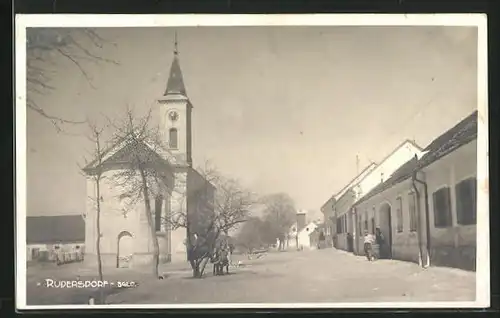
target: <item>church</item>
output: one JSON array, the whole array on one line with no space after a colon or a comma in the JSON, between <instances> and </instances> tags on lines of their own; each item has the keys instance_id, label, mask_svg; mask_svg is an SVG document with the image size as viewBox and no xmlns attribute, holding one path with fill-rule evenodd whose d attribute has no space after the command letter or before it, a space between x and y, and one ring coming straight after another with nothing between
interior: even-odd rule
<instances>
[{"instance_id":1,"label":"church","mask_svg":"<svg viewBox=\"0 0 500 318\"><path fill-rule=\"evenodd\" d=\"M216 188L193 168L192 155L192 118L193 106L187 95L179 60L176 40L175 49L165 92L157 100L152 114L160 117L159 134L163 140L162 145L157 145L144 141L139 150L152 155L155 159L154 170L163 176L159 187L161 194L150 198L152 217L160 251L160 263L187 261L186 241L189 232L193 233L197 230L192 227L196 222L190 221L190 227L173 227L171 222L167 222L176 215L182 215L174 211L184 211L185 219L190 220L200 216L214 215L213 202ZM153 241L147 215L145 211L144 197L133 205L125 208L120 191L124 191L115 182L109 181L127 166L131 167L130 141L124 138L103 152L99 161L97 157L83 169L87 177L87 199L85 219L85 261L95 262L97 255L96 237L100 234L100 250L103 267L127 267L151 262L153 258ZM100 233L97 233L97 201L100 206ZM102 178L99 184L99 198L97 198L96 173L101 173Z\"/></svg>"}]
</instances>

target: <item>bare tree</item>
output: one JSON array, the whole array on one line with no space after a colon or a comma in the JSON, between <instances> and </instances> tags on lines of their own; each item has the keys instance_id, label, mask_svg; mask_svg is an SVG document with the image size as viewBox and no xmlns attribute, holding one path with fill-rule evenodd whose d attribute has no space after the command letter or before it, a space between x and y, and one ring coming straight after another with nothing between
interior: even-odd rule
<instances>
[{"instance_id":1,"label":"bare tree","mask_svg":"<svg viewBox=\"0 0 500 318\"><path fill-rule=\"evenodd\" d=\"M195 278L201 278L212 252L222 237L227 237L230 231L238 227L238 225L246 221L254 201L252 193L244 188L237 180L224 176L212 166L206 163L204 167L198 169L201 176L207 182L207 186L192 191L188 190L187 196L183 196L182 200L194 200L196 208L189 211L185 209L174 210L166 220L172 229L185 228L187 233L186 247L190 264ZM186 206L180 203L179 207Z\"/></svg>"},{"instance_id":2,"label":"bare tree","mask_svg":"<svg viewBox=\"0 0 500 318\"><path fill-rule=\"evenodd\" d=\"M248 253L252 253L256 249L260 248L264 243L265 239L263 236L263 232L265 225L263 220L257 217L251 217L244 223L236 238L237 244L240 247L244 248Z\"/></svg>"},{"instance_id":3,"label":"bare tree","mask_svg":"<svg viewBox=\"0 0 500 318\"><path fill-rule=\"evenodd\" d=\"M105 148L103 144L102 137L103 132L106 126L100 127L88 121L87 120L90 132L87 137L93 144L93 150L91 154L95 161L96 159L97 164L94 169L89 170L84 168L80 170L84 171L86 177L90 177L94 182L96 191L95 196L89 196L89 199L93 202L93 206L95 210L96 224L96 230L98 234L96 238L96 248L97 260L98 276L100 281L104 281L103 274L101 251L101 183L104 178L102 161L105 153ZM104 295L101 288L100 297L100 302L104 303ZM86 213L84 216L86 222L88 222Z\"/></svg>"},{"instance_id":4,"label":"bare tree","mask_svg":"<svg viewBox=\"0 0 500 318\"><path fill-rule=\"evenodd\" d=\"M262 197L261 202L265 205L264 214L265 220L271 224L271 228L279 242L279 249L284 249L285 243L288 238L289 231L295 220L296 208L293 199L288 195L284 193L279 193Z\"/></svg>"},{"instance_id":5,"label":"bare tree","mask_svg":"<svg viewBox=\"0 0 500 318\"><path fill-rule=\"evenodd\" d=\"M145 117L137 117L131 109L127 109L124 121L116 123L111 121L111 126L116 130L112 140L112 144L127 143L120 151L124 158L117 158L119 165L110 178L112 183L120 189L119 199L126 204L126 209L134 206L140 202L144 204L144 210L153 246L153 253L152 274L158 278L159 256L159 246L151 201L163 196L169 184L168 177L169 170L161 153L166 152L158 129L151 125L151 111Z\"/></svg>"},{"instance_id":6,"label":"bare tree","mask_svg":"<svg viewBox=\"0 0 500 318\"><path fill-rule=\"evenodd\" d=\"M28 28L26 33L27 39L26 47L27 67L26 78L27 76L27 97L26 101L28 109L34 111L43 117L51 121L58 131L62 131L61 125L66 124L84 124L84 120L80 121L59 116L47 113L37 101L39 95L46 95L57 88L50 84L56 73L56 70L60 60L70 61L84 77L93 89L92 77L85 68L85 63L109 63L118 65L118 62L104 57L95 52L101 50L107 45L115 45L115 44L101 37L95 29L85 28Z\"/></svg>"}]
</instances>

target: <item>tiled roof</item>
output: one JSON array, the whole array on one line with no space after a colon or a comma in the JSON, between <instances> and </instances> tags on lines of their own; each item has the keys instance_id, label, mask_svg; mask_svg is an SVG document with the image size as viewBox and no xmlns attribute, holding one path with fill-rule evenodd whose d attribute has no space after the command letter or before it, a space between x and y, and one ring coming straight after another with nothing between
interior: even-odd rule
<instances>
[{"instance_id":1,"label":"tiled roof","mask_svg":"<svg viewBox=\"0 0 500 318\"><path fill-rule=\"evenodd\" d=\"M420 168L424 167L452 152L461 146L464 145L477 138L477 111L475 111L452 128L437 138L427 146L424 150L424 152L428 152L420 159L418 164Z\"/></svg>"},{"instance_id":2,"label":"tiled roof","mask_svg":"<svg viewBox=\"0 0 500 318\"><path fill-rule=\"evenodd\" d=\"M81 215L63 215L61 216L50 216L28 217L26 221L27 244L41 244L85 242L85 222Z\"/></svg>"},{"instance_id":3,"label":"tiled roof","mask_svg":"<svg viewBox=\"0 0 500 318\"><path fill-rule=\"evenodd\" d=\"M355 205L365 201L398 183L411 177L413 173L416 169L420 169L436 161L460 147L468 143L477 138L477 110L456 125L432 141L423 151L424 155L420 159L414 158L408 161L395 171L385 182L381 183L360 199Z\"/></svg>"}]
</instances>

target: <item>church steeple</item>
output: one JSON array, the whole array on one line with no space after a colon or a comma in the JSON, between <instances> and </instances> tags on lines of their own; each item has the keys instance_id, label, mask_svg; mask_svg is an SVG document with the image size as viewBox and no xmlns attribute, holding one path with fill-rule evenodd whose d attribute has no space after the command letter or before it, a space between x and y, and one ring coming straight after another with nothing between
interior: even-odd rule
<instances>
[{"instance_id":1,"label":"church steeple","mask_svg":"<svg viewBox=\"0 0 500 318\"><path fill-rule=\"evenodd\" d=\"M169 76L166 89L164 95L165 96L173 94L181 94L187 96L182 74L179 61L178 55L178 50L177 33L175 33L174 52L174 57L171 65L170 70Z\"/></svg>"},{"instance_id":2,"label":"church steeple","mask_svg":"<svg viewBox=\"0 0 500 318\"><path fill-rule=\"evenodd\" d=\"M172 63L166 89L163 95L158 99L160 120L160 130L166 145L171 153L177 158L177 164L192 166L192 112L193 106L187 96L179 61L178 54L177 35L176 33L175 38Z\"/></svg>"}]
</instances>

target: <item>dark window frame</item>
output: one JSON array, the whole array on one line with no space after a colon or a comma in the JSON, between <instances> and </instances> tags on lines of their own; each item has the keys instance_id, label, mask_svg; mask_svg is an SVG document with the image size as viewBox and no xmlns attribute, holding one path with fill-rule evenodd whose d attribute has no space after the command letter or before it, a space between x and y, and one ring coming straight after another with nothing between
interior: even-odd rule
<instances>
[{"instance_id":1,"label":"dark window frame","mask_svg":"<svg viewBox=\"0 0 500 318\"><path fill-rule=\"evenodd\" d=\"M162 229L162 212L161 214L163 207L163 197L161 196L159 196L155 198L155 230L156 232L160 232Z\"/></svg>"},{"instance_id":2,"label":"dark window frame","mask_svg":"<svg viewBox=\"0 0 500 318\"><path fill-rule=\"evenodd\" d=\"M408 203L409 223L409 228L410 232L417 232L418 228L417 201L416 193L413 191L408 193Z\"/></svg>"},{"instance_id":3,"label":"dark window frame","mask_svg":"<svg viewBox=\"0 0 500 318\"><path fill-rule=\"evenodd\" d=\"M178 149L178 132L177 128L170 128L169 131L169 147L173 149Z\"/></svg>"},{"instance_id":4,"label":"dark window frame","mask_svg":"<svg viewBox=\"0 0 500 318\"><path fill-rule=\"evenodd\" d=\"M448 228L453 226L452 212L451 201L451 188L448 186L444 186L435 190L432 194L433 205L434 223L434 228ZM443 201L442 203L446 206L439 206L438 197L442 193L446 193L446 197L441 198ZM443 211L439 211L442 209L447 209Z\"/></svg>"},{"instance_id":5,"label":"dark window frame","mask_svg":"<svg viewBox=\"0 0 500 318\"><path fill-rule=\"evenodd\" d=\"M368 221L368 211L365 211L363 224L364 231L368 231L368 226L369 228Z\"/></svg>"},{"instance_id":6,"label":"dark window frame","mask_svg":"<svg viewBox=\"0 0 500 318\"><path fill-rule=\"evenodd\" d=\"M477 222L477 178L474 176L462 180L455 184L456 215L458 225L475 225ZM470 197L465 199L471 199L467 202L466 200L464 203L464 195L469 195ZM461 193L461 190L468 190L469 193ZM464 213L464 210L469 210L469 213ZM461 187L468 186L468 189Z\"/></svg>"},{"instance_id":7,"label":"dark window frame","mask_svg":"<svg viewBox=\"0 0 500 318\"><path fill-rule=\"evenodd\" d=\"M404 231L404 226L403 207L403 203L402 196L398 196L396 199L396 229L397 233L403 233Z\"/></svg>"}]
</instances>

